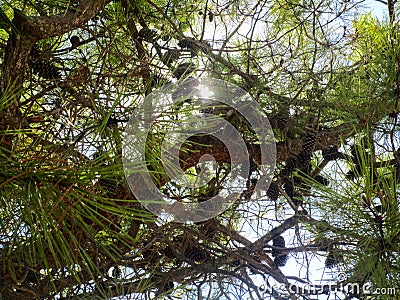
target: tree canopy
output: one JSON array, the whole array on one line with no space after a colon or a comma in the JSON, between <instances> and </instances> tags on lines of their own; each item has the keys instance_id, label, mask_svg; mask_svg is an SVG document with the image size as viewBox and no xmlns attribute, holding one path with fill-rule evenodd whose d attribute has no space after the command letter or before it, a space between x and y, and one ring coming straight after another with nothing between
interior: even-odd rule
<instances>
[{"instance_id":1,"label":"tree canopy","mask_svg":"<svg viewBox=\"0 0 400 300\"><path fill-rule=\"evenodd\" d=\"M400 78L399 7L396 1L369 1L371 5L385 9L386 15L378 19L371 14L363 1L341 0L220 1L132 0L33 1L3 0L0 4L0 252L0 299L316 299L376 299L367 292L376 291L382 299L395 299L400 283L400 212L398 191L400 171L399 118ZM218 103L208 103L199 111L223 118L235 128L247 147L249 167L238 197L227 210L212 219L195 223L171 222L145 209L128 186L123 167L123 143L128 122L145 98L164 86L190 82L198 78L216 78L238 86L255 100L270 123L276 147L276 165L271 181L255 189L260 180L260 140L242 114ZM208 183L194 189L168 177L162 160L163 140L181 125L183 115L198 110L186 99L166 114L170 117L154 121L145 142L146 169L160 192L180 203L202 203L218 195L229 183L232 163L229 150L212 134L193 134L179 148L180 164L190 180L195 181L202 173L201 157L208 154L214 157L215 167L209 169Z\"/></svg>"}]
</instances>

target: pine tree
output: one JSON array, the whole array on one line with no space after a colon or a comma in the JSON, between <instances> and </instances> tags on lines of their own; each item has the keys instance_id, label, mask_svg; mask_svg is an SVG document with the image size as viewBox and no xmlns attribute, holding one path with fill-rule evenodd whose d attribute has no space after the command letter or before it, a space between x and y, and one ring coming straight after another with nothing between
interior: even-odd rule
<instances>
[{"instance_id":1,"label":"pine tree","mask_svg":"<svg viewBox=\"0 0 400 300\"><path fill-rule=\"evenodd\" d=\"M260 291L252 283L264 277L272 287L287 281L296 286L316 269L327 268L318 282L332 281L339 272L346 271L350 282L381 287L399 286L399 215L398 194L400 167L398 138L399 56L398 18L393 0L387 3L389 17L379 22L359 9L361 4L330 1L256 4L250 2L188 1L10 1L0 7L0 123L1 299L48 299L177 298L196 299L207 292L209 298L216 299L229 295L236 299L254 299ZM170 221L172 208L186 213L188 207L201 207L198 215L212 212L221 203L207 201L217 195L234 195L225 211L206 221L181 223ZM185 177L170 178L165 170L176 171L162 151L169 141L177 148L177 162ZM228 122L242 141L248 152L232 155L221 137L231 141ZM199 78L217 78L240 87L234 94L229 88L222 93L214 86L201 87ZM299 288L294 296L287 289L265 292L264 298L285 299L304 298ZM141 190L153 181L152 199L146 202L131 190L132 186ZM201 100L218 97L214 103L233 101L240 111L226 105L198 105ZM145 140L144 154L127 155L127 145L134 147ZM268 142L267 164L263 165L260 146L263 137ZM250 161L250 167L234 178L238 165ZM260 108L250 119L245 114L257 103ZM319 291L322 297L337 298L334 291ZM365 299L367 295L346 294L339 297ZM206 116L211 114L223 123L217 126ZM144 172L150 176L141 182L136 175ZM133 162L133 169L125 171L126 161ZM209 154L215 160L200 163ZM177 137L187 129L190 134Z\"/></svg>"}]
</instances>

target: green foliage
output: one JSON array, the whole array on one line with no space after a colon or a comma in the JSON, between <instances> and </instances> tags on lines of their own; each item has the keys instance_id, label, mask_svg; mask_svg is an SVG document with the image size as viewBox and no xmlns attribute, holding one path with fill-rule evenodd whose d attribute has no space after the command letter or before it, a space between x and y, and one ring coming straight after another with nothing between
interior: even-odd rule
<instances>
[{"instance_id":1,"label":"green foliage","mask_svg":"<svg viewBox=\"0 0 400 300\"><path fill-rule=\"evenodd\" d=\"M7 299L51 299L56 297L76 299L102 299L127 296L137 299L171 297L194 299L208 294L215 299L236 299L261 298L257 286L262 278L273 284L302 283L316 269L327 267L334 273L345 270L349 282L370 283L376 287L399 286L399 212L398 191L400 172L398 122L400 90L398 22L378 21L369 14L359 14L359 4L352 1L185 1L169 0L111 1L86 23L75 17L87 14L79 8L92 1L8 1L0 5L0 60L3 64L0 80L0 297ZM159 87L190 76L210 76L239 85L254 97L270 120L277 144L277 167L273 176L273 189L263 186L255 192L260 177L257 136L238 113L228 114L224 106L207 107L216 115L229 121L244 139L251 157L249 174L243 174L246 183L234 204L218 217L198 224L178 224L155 216L143 208L131 192L124 178L122 162L122 140L127 122L144 97ZM187 140L181 148L181 163L191 183L195 183L204 166L192 161L202 151L217 156L216 167L208 169L209 182L198 188L182 187L180 180L168 180L161 154L163 141L191 116L203 120L188 99L182 99L182 103L163 113L154 123L146 139L145 156L148 170L154 182L164 194L176 201L198 203L212 198L229 185L231 165L225 159L227 153L206 134ZM13 21L13 9L33 22L51 16L61 22L67 16L74 16L62 32L51 38L42 38L22 51L18 41L30 42L22 23L19 33ZM298 299L283 288L268 295L277 299ZM287 242L278 251L272 241L279 235ZM283 252L285 259L276 265L270 255ZM7 58L16 60L12 70L5 63ZM58 77L45 74L49 69L58 71ZM205 129L214 124L204 118ZM366 295L354 295L364 300Z\"/></svg>"},{"instance_id":2,"label":"green foliage","mask_svg":"<svg viewBox=\"0 0 400 300\"><path fill-rule=\"evenodd\" d=\"M398 223L399 213L398 193L397 188L398 183L395 176L386 176L393 172L391 165L385 164L387 157L379 159L376 155L375 142L365 138L354 140L353 152L351 151L352 158L348 168L355 174L355 178L343 177L330 187L316 186L313 195L310 199L310 207L315 210L315 214L320 214L321 220L328 221L329 226L323 231L319 227L315 233L319 238L336 240L344 256L346 271L349 275L348 282L370 283L375 287L397 287L399 283L397 276L398 268L398 256L399 246L397 237L399 229ZM368 135L368 131L362 134Z\"/></svg>"}]
</instances>

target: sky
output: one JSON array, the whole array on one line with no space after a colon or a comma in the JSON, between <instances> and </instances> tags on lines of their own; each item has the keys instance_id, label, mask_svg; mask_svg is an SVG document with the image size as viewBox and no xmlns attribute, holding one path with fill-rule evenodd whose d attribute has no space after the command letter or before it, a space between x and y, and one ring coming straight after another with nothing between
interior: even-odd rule
<instances>
[{"instance_id":1,"label":"sky","mask_svg":"<svg viewBox=\"0 0 400 300\"><path fill-rule=\"evenodd\" d=\"M370 11L372 15L373 16L381 20L387 15L387 6L384 4L375 0L366 0L364 3L365 7L366 5L366 10Z\"/></svg>"}]
</instances>

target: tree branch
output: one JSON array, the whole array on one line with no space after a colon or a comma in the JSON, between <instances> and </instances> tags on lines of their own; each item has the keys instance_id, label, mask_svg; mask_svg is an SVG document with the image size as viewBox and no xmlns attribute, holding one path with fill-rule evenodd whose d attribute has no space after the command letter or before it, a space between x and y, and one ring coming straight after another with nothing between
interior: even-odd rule
<instances>
[{"instance_id":1,"label":"tree branch","mask_svg":"<svg viewBox=\"0 0 400 300\"><path fill-rule=\"evenodd\" d=\"M38 40L61 35L77 28L81 26L98 14L111 0L87 0L82 2L77 8L71 8L64 14L49 16L44 16L26 17L24 27L25 25L25 32L30 34Z\"/></svg>"}]
</instances>

